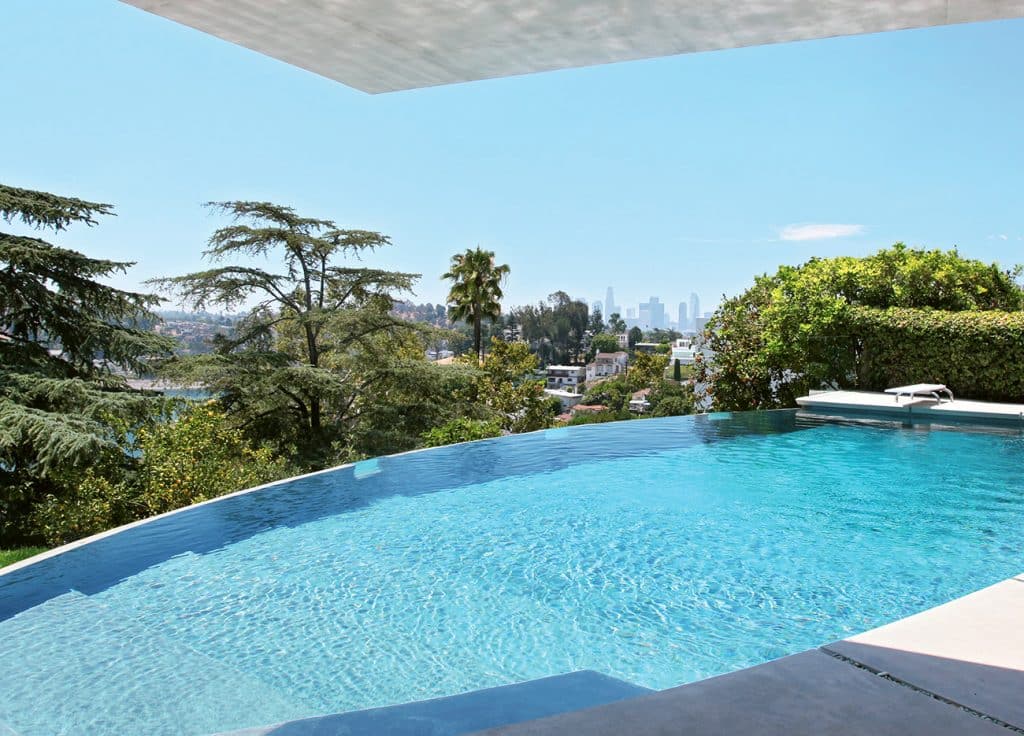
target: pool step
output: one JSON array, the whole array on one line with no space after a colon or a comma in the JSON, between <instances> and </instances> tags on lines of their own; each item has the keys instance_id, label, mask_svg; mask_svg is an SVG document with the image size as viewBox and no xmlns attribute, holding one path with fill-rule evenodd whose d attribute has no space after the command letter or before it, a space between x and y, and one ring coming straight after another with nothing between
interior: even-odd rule
<instances>
[{"instance_id":1,"label":"pool step","mask_svg":"<svg viewBox=\"0 0 1024 736\"><path fill-rule=\"evenodd\" d=\"M457 695L398 705L304 719L262 727L222 733L218 736L402 736L457 736L493 727L512 724L650 694L651 690L595 672L585 670L515 684L473 691Z\"/></svg>"},{"instance_id":2,"label":"pool step","mask_svg":"<svg viewBox=\"0 0 1024 736\"><path fill-rule=\"evenodd\" d=\"M317 710L288 697L263 682L138 623L114 613L103 604L75 590L23 611L0 623L0 671L4 672L5 691L0 699L0 723L21 736L43 734L135 733L164 734L171 723L175 733L208 733L233 720L237 728L257 723L306 716Z\"/></svg>"}]
</instances>

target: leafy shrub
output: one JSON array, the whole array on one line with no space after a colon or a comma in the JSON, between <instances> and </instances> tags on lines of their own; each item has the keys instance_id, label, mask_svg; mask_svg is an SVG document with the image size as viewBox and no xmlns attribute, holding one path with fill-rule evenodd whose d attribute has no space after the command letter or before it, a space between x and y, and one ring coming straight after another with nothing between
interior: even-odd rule
<instances>
[{"instance_id":1,"label":"leafy shrub","mask_svg":"<svg viewBox=\"0 0 1024 736\"><path fill-rule=\"evenodd\" d=\"M211 404L189 407L174 421L163 422L139 430L135 438L135 446L140 456L134 468L127 468L108 462L62 481L62 491L48 495L35 508L31 518L36 533L50 545L59 545L148 516L165 512L291 475L295 470L282 460L275 458L269 449L252 447L244 438L240 430L231 426L226 416Z\"/></svg>"},{"instance_id":2,"label":"leafy shrub","mask_svg":"<svg viewBox=\"0 0 1024 736\"><path fill-rule=\"evenodd\" d=\"M697 381L709 386L717 410L763 409L795 406L795 398L819 387L855 388L881 386L885 381L882 359L865 351L861 310L941 310L957 314L1014 311L1024 308L1024 293L1015 281L1020 270L1003 271L998 266L961 257L956 251L910 249L900 243L867 257L815 258L798 267L782 266L774 275L758 277L747 292L723 302L708 325L703 339L715 355L713 362L698 364ZM977 356L965 356L973 363L993 360L992 349L976 341ZM913 363L911 382L926 379L920 363L903 354L899 358ZM931 333L917 332L917 340L933 346ZM934 340L951 333L937 323L928 325L938 328ZM865 354L873 363L873 369L860 364ZM925 322L914 321L915 329L926 330Z\"/></svg>"},{"instance_id":3,"label":"leafy shrub","mask_svg":"<svg viewBox=\"0 0 1024 736\"><path fill-rule=\"evenodd\" d=\"M428 447L434 447L501 436L501 426L497 421L477 420L466 418L458 418L448 422L441 426L429 430L422 435L424 445Z\"/></svg>"},{"instance_id":4,"label":"leafy shrub","mask_svg":"<svg viewBox=\"0 0 1024 736\"><path fill-rule=\"evenodd\" d=\"M662 380L654 385L647 397L650 404L650 415L657 417L676 416L690 414L694 412L695 400L693 389L689 384L684 385L668 380Z\"/></svg>"},{"instance_id":5,"label":"leafy shrub","mask_svg":"<svg viewBox=\"0 0 1024 736\"><path fill-rule=\"evenodd\" d=\"M268 447L253 447L238 429L232 426L226 416L210 403L194 407L179 417L176 422L163 424L141 432L138 441L142 454L142 462L139 474L140 502L147 514L157 514L279 479L293 473L284 460L276 458Z\"/></svg>"},{"instance_id":6,"label":"leafy shrub","mask_svg":"<svg viewBox=\"0 0 1024 736\"><path fill-rule=\"evenodd\" d=\"M58 546L132 521L141 517L141 511L134 493L123 480L113 480L89 470L77 484L58 495L49 493L41 503L37 504L31 518L34 530L51 546Z\"/></svg>"},{"instance_id":7,"label":"leafy shrub","mask_svg":"<svg viewBox=\"0 0 1024 736\"><path fill-rule=\"evenodd\" d=\"M651 410L651 416L656 417L680 416L692 413L693 406L691 402L687 402L683 397L668 397Z\"/></svg>"},{"instance_id":8,"label":"leafy shrub","mask_svg":"<svg viewBox=\"0 0 1024 736\"><path fill-rule=\"evenodd\" d=\"M895 308L886 310L855 308L849 312L849 324L859 339L858 389L881 390L887 387L922 382L945 383L958 396L986 400L1024 402L1024 312L978 311L951 312Z\"/></svg>"},{"instance_id":9,"label":"leafy shrub","mask_svg":"<svg viewBox=\"0 0 1024 736\"><path fill-rule=\"evenodd\" d=\"M573 426L597 423L604 423L631 419L634 417L627 411L615 411L610 410L606 411L582 413L576 415L565 424L568 426Z\"/></svg>"}]
</instances>

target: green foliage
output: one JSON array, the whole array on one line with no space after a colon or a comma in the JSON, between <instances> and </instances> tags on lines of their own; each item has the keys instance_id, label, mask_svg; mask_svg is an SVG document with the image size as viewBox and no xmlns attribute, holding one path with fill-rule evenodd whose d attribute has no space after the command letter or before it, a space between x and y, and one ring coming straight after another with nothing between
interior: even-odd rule
<instances>
[{"instance_id":1,"label":"green foliage","mask_svg":"<svg viewBox=\"0 0 1024 736\"><path fill-rule=\"evenodd\" d=\"M337 447L346 445L357 428L370 386L386 380L394 368L388 340L416 328L391 314L397 293L410 290L418 275L343 265L337 261L347 256L355 258L391 242L386 236L371 231L340 229L332 221L301 217L290 208L263 202L211 203L212 207L233 217L235 223L214 231L204 255L217 266L209 270L153 281L196 310L212 306L228 309L256 302L236 325L231 337L217 340L215 354L178 360L165 366L163 375L186 383L198 383L220 397L224 406L252 440L273 442L278 449L293 447L302 467L321 467L337 460ZM223 262L255 257L278 260L277 271Z\"/></svg>"},{"instance_id":2,"label":"green foliage","mask_svg":"<svg viewBox=\"0 0 1024 736\"><path fill-rule=\"evenodd\" d=\"M7 544L40 538L29 522L33 507L46 495L63 492L65 478L116 456L122 464L132 462L118 443L124 433L148 417L159 399L130 389L118 371L145 371L153 358L169 354L174 343L143 328L158 319L151 310L159 303L158 297L115 289L102 283L134 264L93 258L32 236L0 231L0 538ZM0 185L0 217L6 222L61 231L76 223L94 226L97 216L112 214L110 205Z\"/></svg>"},{"instance_id":3,"label":"green foliage","mask_svg":"<svg viewBox=\"0 0 1024 736\"><path fill-rule=\"evenodd\" d=\"M608 328L610 332L617 335L626 332L626 324L625 322L618 313L614 313L609 316L608 324Z\"/></svg>"},{"instance_id":4,"label":"green foliage","mask_svg":"<svg viewBox=\"0 0 1024 736\"><path fill-rule=\"evenodd\" d=\"M606 333L600 333L593 336L591 343L591 351L595 354L599 352L613 353L619 351L619 347L618 338L614 335Z\"/></svg>"},{"instance_id":5,"label":"green foliage","mask_svg":"<svg viewBox=\"0 0 1024 736\"><path fill-rule=\"evenodd\" d=\"M679 359L675 359L673 362L673 380L678 382L682 380L682 376L681 365Z\"/></svg>"},{"instance_id":6,"label":"green foliage","mask_svg":"<svg viewBox=\"0 0 1024 736\"><path fill-rule=\"evenodd\" d=\"M474 404L469 400L478 372L466 365L439 366L426 361L420 351L416 356L408 355L392 361L388 370L379 372L377 381L367 387L356 408L359 418L348 438L349 457L339 453L339 459L356 459L408 450L417 447L424 432L461 417L473 419L484 418L488 413L485 408Z\"/></svg>"},{"instance_id":7,"label":"green foliage","mask_svg":"<svg viewBox=\"0 0 1024 736\"><path fill-rule=\"evenodd\" d=\"M628 373L631 385L635 386L634 390L651 387L662 381L668 362L668 356L660 353L651 354L641 353L636 353L633 357L628 369Z\"/></svg>"},{"instance_id":8,"label":"green foliage","mask_svg":"<svg viewBox=\"0 0 1024 736\"><path fill-rule=\"evenodd\" d=\"M649 412L655 416L672 416L693 413L695 404L692 386L663 379L666 360L664 356L657 355L637 354L627 374L617 375L593 384L585 393L582 403L590 405L602 405L608 407L608 412L621 420L634 417L629 412L629 402L635 392L650 389L647 399L650 403Z\"/></svg>"},{"instance_id":9,"label":"green foliage","mask_svg":"<svg viewBox=\"0 0 1024 736\"><path fill-rule=\"evenodd\" d=\"M537 367L537 358L529 352L528 346L521 342L510 343L492 338L491 348L481 367L481 374L476 385L476 398L496 413L502 429L516 433L532 431L551 426L555 414L552 408L553 404L544 393L544 383L532 377Z\"/></svg>"},{"instance_id":10,"label":"green foliage","mask_svg":"<svg viewBox=\"0 0 1024 736\"><path fill-rule=\"evenodd\" d=\"M500 315L500 301L503 296L501 285L510 270L508 265L496 265L494 253L478 247L453 256L450 269L441 277L453 282L448 295L448 318L454 321L463 321L472 326L474 333L474 351L478 358L482 358L483 343L481 329L482 323L486 318L494 322Z\"/></svg>"},{"instance_id":11,"label":"green foliage","mask_svg":"<svg viewBox=\"0 0 1024 736\"><path fill-rule=\"evenodd\" d=\"M132 521L141 517L141 510L132 489L121 479L111 480L109 467L103 474L91 469L76 483L59 494L50 494L34 508L32 519L33 527L49 546L56 546L89 536Z\"/></svg>"},{"instance_id":12,"label":"green foliage","mask_svg":"<svg viewBox=\"0 0 1024 736\"><path fill-rule=\"evenodd\" d=\"M502 431L499 423L492 420L478 420L462 417L451 420L440 426L424 432L422 436L423 444L427 447L434 447L495 437L500 436Z\"/></svg>"},{"instance_id":13,"label":"green foliage","mask_svg":"<svg viewBox=\"0 0 1024 736\"><path fill-rule=\"evenodd\" d=\"M1017 310L1024 307L1024 295L1015 281L1018 271L1002 271L995 265L962 258L956 251L916 250L898 244L866 258L813 259L800 267L782 266L774 276L760 276L746 293L724 302L708 325L704 340L715 353L714 366L700 365L697 379L710 384L717 410L737 410L793 406L796 397L821 386L857 388L861 347L856 325L850 321L852 307L883 309L892 307L949 310Z\"/></svg>"},{"instance_id":14,"label":"green foliage","mask_svg":"<svg viewBox=\"0 0 1024 736\"><path fill-rule=\"evenodd\" d=\"M0 550L0 568L16 563L29 558L46 551L45 547L23 547L7 550Z\"/></svg>"},{"instance_id":15,"label":"green foliage","mask_svg":"<svg viewBox=\"0 0 1024 736\"><path fill-rule=\"evenodd\" d=\"M680 397L671 397L661 402L657 407L652 409L650 413L654 417L662 417L687 415L693 413L693 405L684 398Z\"/></svg>"},{"instance_id":16,"label":"green foliage","mask_svg":"<svg viewBox=\"0 0 1024 736\"><path fill-rule=\"evenodd\" d=\"M682 337L681 333L675 330L657 328L646 332L645 337L646 341L668 345L672 342Z\"/></svg>"},{"instance_id":17,"label":"green foliage","mask_svg":"<svg viewBox=\"0 0 1024 736\"><path fill-rule=\"evenodd\" d=\"M528 343L532 352L537 355L542 365L567 363L572 364L580 362L587 352L588 308L584 302L572 299L566 292L559 291L549 295L547 301L514 309L515 318L521 327L522 338Z\"/></svg>"},{"instance_id":18,"label":"green foliage","mask_svg":"<svg viewBox=\"0 0 1024 736\"><path fill-rule=\"evenodd\" d=\"M643 331L638 327L633 327L628 332L628 347L632 350L638 342L642 342L643 338Z\"/></svg>"},{"instance_id":19,"label":"green foliage","mask_svg":"<svg viewBox=\"0 0 1024 736\"><path fill-rule=\"evenodd\" d=\"M575 426L587 424L595 424L634 419L633 415L627 410L608 410L606 411L582 413L576 415L566 423L566 426Z\"/></svg>"},{"instance_id":20,"label":"green foliage","mask_svg":"<svg viewBox=\"0 0 1024 736\"><path fill-rule=\"evenodd\" d=\"M140 432L138 443L142 453L142 462L138 477L139 499L146 515L157 514L286 477L295 471L288 464L276 458L268 447L254 447L223 413L212 404L192 406L174 422L161 424Z\"/></svg>"},{"instance_id":21,"label":"green foliage","mask_svg":"<svg viewBox=\"0 0 1024 736\"><path fill-rule=\"evenodd\" d=\"M649 414L656 417L687 415L693 413L695 404L695 399L692 388L688 385L681 385L676 381L661 380L654 383L646 399L650 402Z\"/></svg>"},{"instance_id":22,"label":"green foliage","mask_svg":"<svg viewBox=\"0 0 1024 736\"><path fill-rule=\"evenodd\" d=\"M982 311L949 312L894 308L886 310L855 308L850 310L849 321L860 342L857 387L866 390L882 390L887 387L922 382L946 383L957 396L996 401L1024 402L1024 312Z\"/></svg>"},{"instance_id":23,"label":"green foliage","mask_svg":"<svg viewBox=\"0 0 1024 736\"><path fill-rule=\"evenodd\" d=\"M255 448L212 402L187 408L173 421L154 423L139 429L132 445L139 458L135 466L127 468L111 462L91 468L80 475L65 478L62 492L48 495L33 511L33 526L47 543L56 546L151 515L165 512L291 475L296 470L264 447Z\"/></svg>"},{"instance_id":24,"label":"green foliage","mask_svg":"<svg viewBox=\"0 0 1024 736\"><path fill-rule=\"evenodd\" d=\"M595 383L588 388L581 403L588 405L604 405L613 413L628 411L628 404L634 390L626 375L620 374Z\"/></svg>"}]
</instances>

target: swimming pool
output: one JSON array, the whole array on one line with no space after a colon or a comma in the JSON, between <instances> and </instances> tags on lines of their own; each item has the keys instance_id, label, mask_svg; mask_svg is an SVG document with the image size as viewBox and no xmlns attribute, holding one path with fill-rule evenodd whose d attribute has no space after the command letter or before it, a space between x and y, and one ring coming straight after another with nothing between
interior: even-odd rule
<instances>
[{"instance_id":1,"label":"swimming pool","mask_svg":"<svg viewBox=\"0 0 1024 736\"><path fill-rule=\"evenodd\" d=\"M384 458L280 484L160 518L0 577L0 726L23 736L59 733L206 733L431 697L589 668L648 687L664 688L797 652L921 610L1020 572L1024 565L1024 438L1018 430L944 430L879 422L835 423L785 411L659 419L561 429Z\"/></svg>"}]
</instances>

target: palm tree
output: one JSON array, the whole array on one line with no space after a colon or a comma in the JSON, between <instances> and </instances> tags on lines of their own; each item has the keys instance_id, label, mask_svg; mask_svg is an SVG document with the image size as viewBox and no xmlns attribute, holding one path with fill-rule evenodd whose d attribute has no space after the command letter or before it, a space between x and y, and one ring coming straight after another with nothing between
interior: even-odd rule
<instances>
[{"instance_id":1,"label":"palm tree","mask_svg":"<svg viewBox=\"0 0 1024 736\"><path fill-rule=\"evenodd\" d=\"M495 320L500 316L500 301L503 296L501 284L510 271L508 264L495 265L495 253L477 248L453 256L450 269L442 277L453 282L447 300L450 306L448 314L453 321L462 320L474 327L474 347L478 360L482 359L483 350L481 332L482 321L486 319Z\"/></svg>"}]
</instances>

